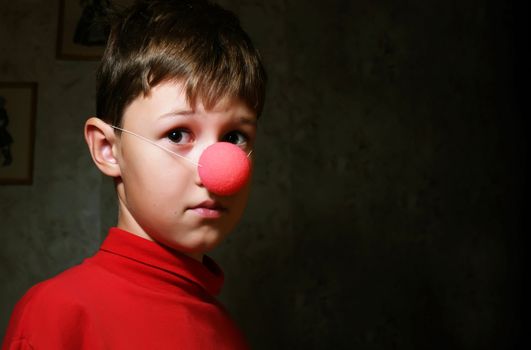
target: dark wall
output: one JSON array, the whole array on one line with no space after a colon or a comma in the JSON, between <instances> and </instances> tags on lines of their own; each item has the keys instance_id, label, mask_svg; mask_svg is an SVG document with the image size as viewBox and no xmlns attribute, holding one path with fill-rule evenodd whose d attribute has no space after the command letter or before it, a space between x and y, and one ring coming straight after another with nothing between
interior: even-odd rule
<instances>
[{"instance_id":1,"label":"dark wall","mask_svg":"<svg viewBox=\"0 0 531 350\"><path fill-rule=\"evenodd\" d=\"M255 248L236 278L239 284L227 297L256 349L516 349L522 326L524 157L525 143L524 119L516 98L515 61L521 44L516 39L518 31L514 6L505 2L457 1L329 1L286 1L264 6L267 20L278 24L267 33L251 20L247 21L263 50L272 75L268 106L262 123L267 132L260 147L278 149L281 163L258 164L259 191L269 187L285 195L262 197L259 205L266 208L280 206L290 214L271 215L261 227L246 226L234 241L245 254L261 242L262 250Z\"/></svg>"}]
</instances>

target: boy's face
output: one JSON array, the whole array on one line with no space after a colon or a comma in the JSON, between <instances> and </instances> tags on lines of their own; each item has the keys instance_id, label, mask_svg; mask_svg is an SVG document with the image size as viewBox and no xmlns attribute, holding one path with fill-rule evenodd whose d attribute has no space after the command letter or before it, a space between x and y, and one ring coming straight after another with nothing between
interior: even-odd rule
<instances>
[{"instance_id":1,"label":"boy's face","mask_svg":"<svg viewBox=\"0 0 531 350\"><path fill-rule=\"evenodd\" d=\"M196 166L133 135L122 133L114 147L121 174L117 187L120 209L118 226L138 235L161 243L198 259L218 244L234 227L242 215L248 196L249 184L232 196L218 196L211 193L202 185ZM210 110L206 110L200 100L194 108L188 105L181 83L167 82L154 87L148 96L141 95L126 108L123 119L123 128L146 138L197 163L203 149L216 142L225 141L235 143L248 153L252 148L256 135L256 115L238 100L222 100Z\"/></svg>"}]
</instances>

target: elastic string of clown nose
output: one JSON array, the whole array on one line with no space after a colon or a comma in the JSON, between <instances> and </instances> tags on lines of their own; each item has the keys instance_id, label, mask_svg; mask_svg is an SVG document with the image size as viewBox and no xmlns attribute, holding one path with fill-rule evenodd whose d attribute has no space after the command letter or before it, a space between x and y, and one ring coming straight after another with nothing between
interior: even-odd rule
<instances>
[{"instance_id":1,"label":"elastic string of clown nose","mask_svg":"<svg viewBox=\"0 0 531 350\"><path fill-rule=\"evenodd\" d=\"M114 129L124 132L139 138L144 141L187 161L198 167L198 174L204 186L211 192L218 195L226 196L234 194L241 190L249 181L251 170L251 164L249 157L252 151L247 154L239 147L231 143L225 142L217 142L207 147L200 156L198 164L190 159L168 149L143 136L122 128L110 125Z\"/></svg>"},{"instance_id":2,"label":"elastic string of clown nose","mask_svg":"<svg viewBox=\"0 0 531 350\"><path fill-rule=\"evenodd\" d=\"M161 149L174 155L187 161L196 166L201 167L201 164L198 163L169 149L164 147L149 139L143 136L128 130L112 125L109 125L114 129L116 129L126 133L137 137Z\"/></svg>"}]
</instances>

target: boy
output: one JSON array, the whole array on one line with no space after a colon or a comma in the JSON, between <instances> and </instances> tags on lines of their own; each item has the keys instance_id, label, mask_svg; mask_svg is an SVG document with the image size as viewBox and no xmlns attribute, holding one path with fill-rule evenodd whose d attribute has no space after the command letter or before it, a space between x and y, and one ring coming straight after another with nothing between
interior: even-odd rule
<instances>
[{"instance_id":1,"label":"boy","mask_svg":"<svg viewBox=\"0 0 531 350\"><path fill-rule=\"evenodd\" d=\"M223 281L223 274L214 262L204 254L216 246L233 228L242 214L248 194L248 183L230 195L217 195L204 185L196 166L202 153L207 147L222 141L234 144L248 154L252 149L256 133L256 120L262 110L266 78L259 56L234 15L205 0L145 0L137 2L114 19L106 49L97 76L97 118L90 118L85 124L85 137L95 164L103 173L114 178L119 206L118 226L112 229L98 252L91 258L51 279L34 286L15 307L2 349L246 349L242 336L215 298Z\"/></svg>"}]
</instances>

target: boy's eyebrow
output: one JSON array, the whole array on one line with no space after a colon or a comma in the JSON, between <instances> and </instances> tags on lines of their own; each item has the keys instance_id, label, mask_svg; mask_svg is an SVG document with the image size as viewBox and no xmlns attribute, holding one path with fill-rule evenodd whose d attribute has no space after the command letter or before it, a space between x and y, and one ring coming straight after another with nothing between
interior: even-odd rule
<instances>
[{"instance_id":1,"label":"boy's eyebrow","mask_svg":"<svg viewBox=\"0 0 531 350\"><path fill-rule=\"evenodd\" d=\"M255 117L254 117L243 116L239 118L239 120L242 124L246 124L254 126L257 126L257 121Z\"/></svg>"},{"instance_id":2,"label":"boy's eyebrow","mask_svg":"<svg viewBox=\"0 0 531 350\"><path fill-rule=\"evenodd\" d=\"M178 109L162 114L163 115L159 116L159 119L170 117L181 116L189 116L195 113L194 112L194 111L190 109Z\"/></svg>"},{"instance_id":3,"label":"boy's eyebrow","mask_svg":"<svg viewBox=\"0 0 531 350\"><path fill-rule=\"evenodd\" d=\"M158 118L160 119L179 116L190 116L194 114L195 113L193 110L189 109L177 109L173 111L171 111L163 114ZM242 116L238 118L238 119L240 123L255 126L257 126L257 122L256 117L246 116Z\"/></svg>"}]
</instances>

